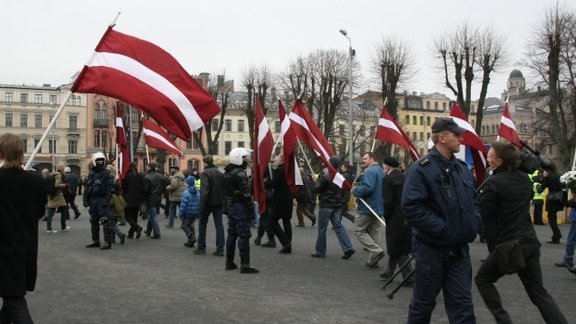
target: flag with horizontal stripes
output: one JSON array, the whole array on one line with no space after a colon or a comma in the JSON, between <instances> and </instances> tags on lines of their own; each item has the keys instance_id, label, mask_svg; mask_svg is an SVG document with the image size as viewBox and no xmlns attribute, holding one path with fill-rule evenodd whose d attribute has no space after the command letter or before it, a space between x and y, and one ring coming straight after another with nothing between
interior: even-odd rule
<instances>
[{"instance_id":1,"label":"flag with horizontal stripes","mask_svg":"<svg viewBox=\"0 0 576 324\"><path fill-rule=\"evenodd\" d=\"M107 30L98 44L93 54L76 79L71 89L72 92L100 94L116 98L132 105L146 113L168 131L185 140L191 140L193 131L200 128L220 112L220 108L214 99L170 54L154 44L116 31L111 26Z\"/></svg>"},{"instance_id":2,"label":"flag with horizontal stripes","mask_svg":"<svg viewBox=\"0 0 576 324\"><path fill-rule=\"evenodd\" d=\"M384 142L389 143L395 144L403 147L409 151L412 158L415 162L419 157L419 156L413 144L397 122L388 111L387 107L383 106L376 133L376 139Z\"/></svg>"},{"instance_id":3,"label":"flag with horizontal stripes","mask_svg":"<svg viewBox=\"0 0 576 324\"><path fill-rule=\"evenodd\" d=\"M179 156L183 156L183 153L176 144L160 126L150 120L142 120L142 128L146 145L155 148L164 150L170 152Z\"/></svg>"},{"instance_id":4,"label":"flag with horizontal stripes","mask_svg":"<svg viewBox=\"0 0 576 324\"><path fill-rule=\"evenodd\" d=\"M499 128L498 134L520 149L523 145L520 139L513 121L510 114L508 102L506 102L504 106L503 114L501 118L501 122Z\"/></svg>"}]
</instances>

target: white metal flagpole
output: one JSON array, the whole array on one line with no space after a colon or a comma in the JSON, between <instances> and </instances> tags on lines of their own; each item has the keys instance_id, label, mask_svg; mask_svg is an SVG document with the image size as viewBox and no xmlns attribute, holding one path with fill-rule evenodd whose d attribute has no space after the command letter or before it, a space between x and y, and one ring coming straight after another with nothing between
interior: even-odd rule
<instances>
[{"instance_id":1,"label":"white metal flagpole","mask_svg":"<svg viewBox=\"0 0 576 324\"><path fill-rule=\"evenodd\" d=\"M33 161L35 158L47 136L54 126L59 116L63 110L63 109L73 92L69 91L65 98L62 101L58 109L52 119L44 133L40 139L32 154L26 164L24 168L25 170L29 170Z\"/></svg>"}]
</instances>

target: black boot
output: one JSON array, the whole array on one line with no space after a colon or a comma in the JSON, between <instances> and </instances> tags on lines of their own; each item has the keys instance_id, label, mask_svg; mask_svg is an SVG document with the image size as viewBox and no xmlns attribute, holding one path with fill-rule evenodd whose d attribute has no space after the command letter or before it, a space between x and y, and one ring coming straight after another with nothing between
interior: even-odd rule
<instances>
[{"instance_id":1,"label":"black boot","mask_svg":"<svg viewBox=\"0 0 576 324\"><path fill-rule=\"evenodd\" d=\"M259 270L254 268L250 267L250 259L249 255L245 255L247 256L242 256L241 259L240 273L246 274L257 273L259 272Z\"/></svg>"},{"instance_id":2,"label":"black boot","mask_svg":"<svg viewBox=\"0 0 576 324\"><path fill-rule=\"evenodd\" d=\"M276 248L276 242L274 238L270 239L268 240L270 241L261 244L260 246L263 247Z\"/></svg>"},{"instance_id":3,"label":"black boot","mask_svg":"<svg viewBox=\"0 0 576 324\"><path fill-rule=\"evenodd\" d=\"M279 253L284 254L289 254L293 251L291 249L291 245L292 244L288 243L284 245L283 245L282 249L279 252Z\"/></svg>"},{"instance_id":4,"label":"black boot","mask_svg":"<svg viewBox=\"0 0 576 324\"><path fill-rule=\"evenodd\" d=\"M97 242L93 242L85 246L87 248L99 248L101 245L99 241L95 241Z\"/></svg>"},{"instance_id":5,"label":"black boot","mask_svg":"<svg viewBox=\"0 0 576 324\"><path fill-rule=\"evenodd\" d=\"M184 242L184 246L192 248L194 245L196 241L195 235L192 233L188 236L188 240L185 244Z\"/></svg>"},{"instance_id":6,"label":"black boot","mask_svg":"<svg viewBox=\"0 0 576 324\"><path fill-rule=\"evenodd\" d=\"M230 260L226 260L225 269L226 270L234 270L238 269L238 267L234 262Z\"/></svg>"},{"instance_id":7,"label":"black boot","mask_svg":"<svg viewBox=\"0 0 576 324\"><path fill-rule=\"evenodd\" d=\"M254 241L254 244L258 246L262 244L261 243L262 235L257 235L257 236Z\"/></svg>"}]
</instances>

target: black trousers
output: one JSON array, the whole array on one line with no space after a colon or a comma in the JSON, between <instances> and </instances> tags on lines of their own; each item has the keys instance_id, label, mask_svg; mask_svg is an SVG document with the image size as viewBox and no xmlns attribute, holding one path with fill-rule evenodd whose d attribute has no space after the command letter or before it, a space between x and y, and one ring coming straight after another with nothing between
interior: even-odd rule
<instances>
[{"instance_id":1,"label":"black trousers","mask_svg":"<svg viewBox=\"0 0 576 324\"><path fill-rule=\"evenodd\" d=\"M526 264L526 267L517 273L532 303L537 306L543 319L547 323L568 323L558 306L554 300L543 286L542 275L539 259L540 257L540 244L534 241L534 243L521 243L522 250ZM475 282L479 292L488 308L495 318L497 323L512 323L510 316L503 308L501 298L494 284L497 280L505 275L500 269L498 258L494 250L484 261L480 267L475 277Z\"/></svg>"},{"instance_id":2,"label":"black trousers","mask_svg":"<svg viewBox=\"0 0 576 324\"><path fill-rule=\"evenodd\" d=\"M552 231L552 235L551 239L554 243L555 242L559 241L562 236L557 221L557 212L548 212L548 220Z\"/></svg>"},{"instance_id":3,"label":"black trousers","mask_svg":"<svg viewBox=\"0 0 576 324\"><path fill-rule=\"evenodd\" d=\"M269 241L274 240L274 231L272 230L271 223L271 214L269 210L266 210L261 216L257 231L257 233L258 237L262 237L266 232Z\"/></svg>"},{"instance_id":4,"label":"black trousers","mask_svg":"<svg viewBox=\"0 0 576 324\"><path fill-rule=\"evenodd\" d=\"M537 225L544 225L542 216L543 214L543 200L533 200L534 212L533 219L533 223Z\"/></svg>"},{"instance_id":5,"label":"black trousers","mask_svg":"<svg viewBox=\"0 0 576 324\"><path fill-rule=\"evenodd\" d=\"M128 234L131 238L134 234L134 233L138 231L140 227L138 224L138 214L141 208L137 207L126 207L124 211L124 216L130 227L129 231L128 229Z\"/></svg>"},{"instance_id":6,"label":"black trousers","mask_svg":"<svg viewBox=\"0 0 576 324\"><path fill-rule=\"evenodd\" d=\"M24 296L13 296L9 297L2 297L3 301L2 307L0 310L0 324L8 324L12 323L17 324L33 324L33 321L29 312L26 301Z\"/></svg>"},{"instance_id":7,"label":"black trousers","mask_svg":"<svg viewBox=\"0 0 576 324\"><path fill-rule=\"evenodd\" d=\"M272 217L270 226L274 234L278 239L282 245L285 245L291 243L292 237L292 228L291 223L289 218L282 218L282 219L276 217ZM284 223L282 228L279 223L280 219Z\"/></svg>"}]
</instances>

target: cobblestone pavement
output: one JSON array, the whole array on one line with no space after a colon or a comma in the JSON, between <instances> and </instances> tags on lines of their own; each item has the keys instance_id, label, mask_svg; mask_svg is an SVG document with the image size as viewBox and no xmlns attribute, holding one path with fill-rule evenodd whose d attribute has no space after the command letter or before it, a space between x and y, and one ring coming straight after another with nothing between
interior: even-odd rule
<instances>
[{"instance_id":1,"label":"cobblestone pavement","mask_svg":"<svg viewBox=\"0 0 576 324\"><path fill-rule=\"evenodd\" d=\"M365 267L367 254L353 236L351 222L343 220L357 253L349 260L341 260L342 253L334 233L328 229L328 250L326 259L312 258L317 229L308 222L304 228L294 227L293 253L289 255L278 254L278 249L264 248L251 244L252 264L261 271L257 275L242 275L235 271L224 271L224 257L213 256L215 236L213 222L208 222L207 255L193 255L192 249L184 247L185 238L177 220L174 229L165 228L166 219L161 214L162 240L154 240L144 236L139 240L127 240L125 245L116 244L108 251L84 248L90 240L88 212L82 208L82 217L69 221L71 231L45 234L45 222L40 222L39 274L36 291L28 294L27 298L32 315L37 323L331 323L405 323L411 288L401 288L392 300L387 299L385 293L380 288L383 283L378 276L379 270ZM564 248L564 239L560 245L543 244L541 261L545 285L559 304L569 321L576 316L573 300L576 277L563 268L554 267L554 262L561 260ZM516 323L543 323L535 306L531 304L517 276L503 277L497 284L506 308ZM479 323L495 322L473 287L475 311ZM470 244L474 274L478 268L482 259L486 254L486 245L477 241ZM448 323L440 295L433 316L432 323ZM551 233L549 226L536 226L541 242L547 241ZM562 234L567 235L569 225L561 225ZM59 213L53 222L54 229L59 227Z\"/></svg>"}]
</instances>

